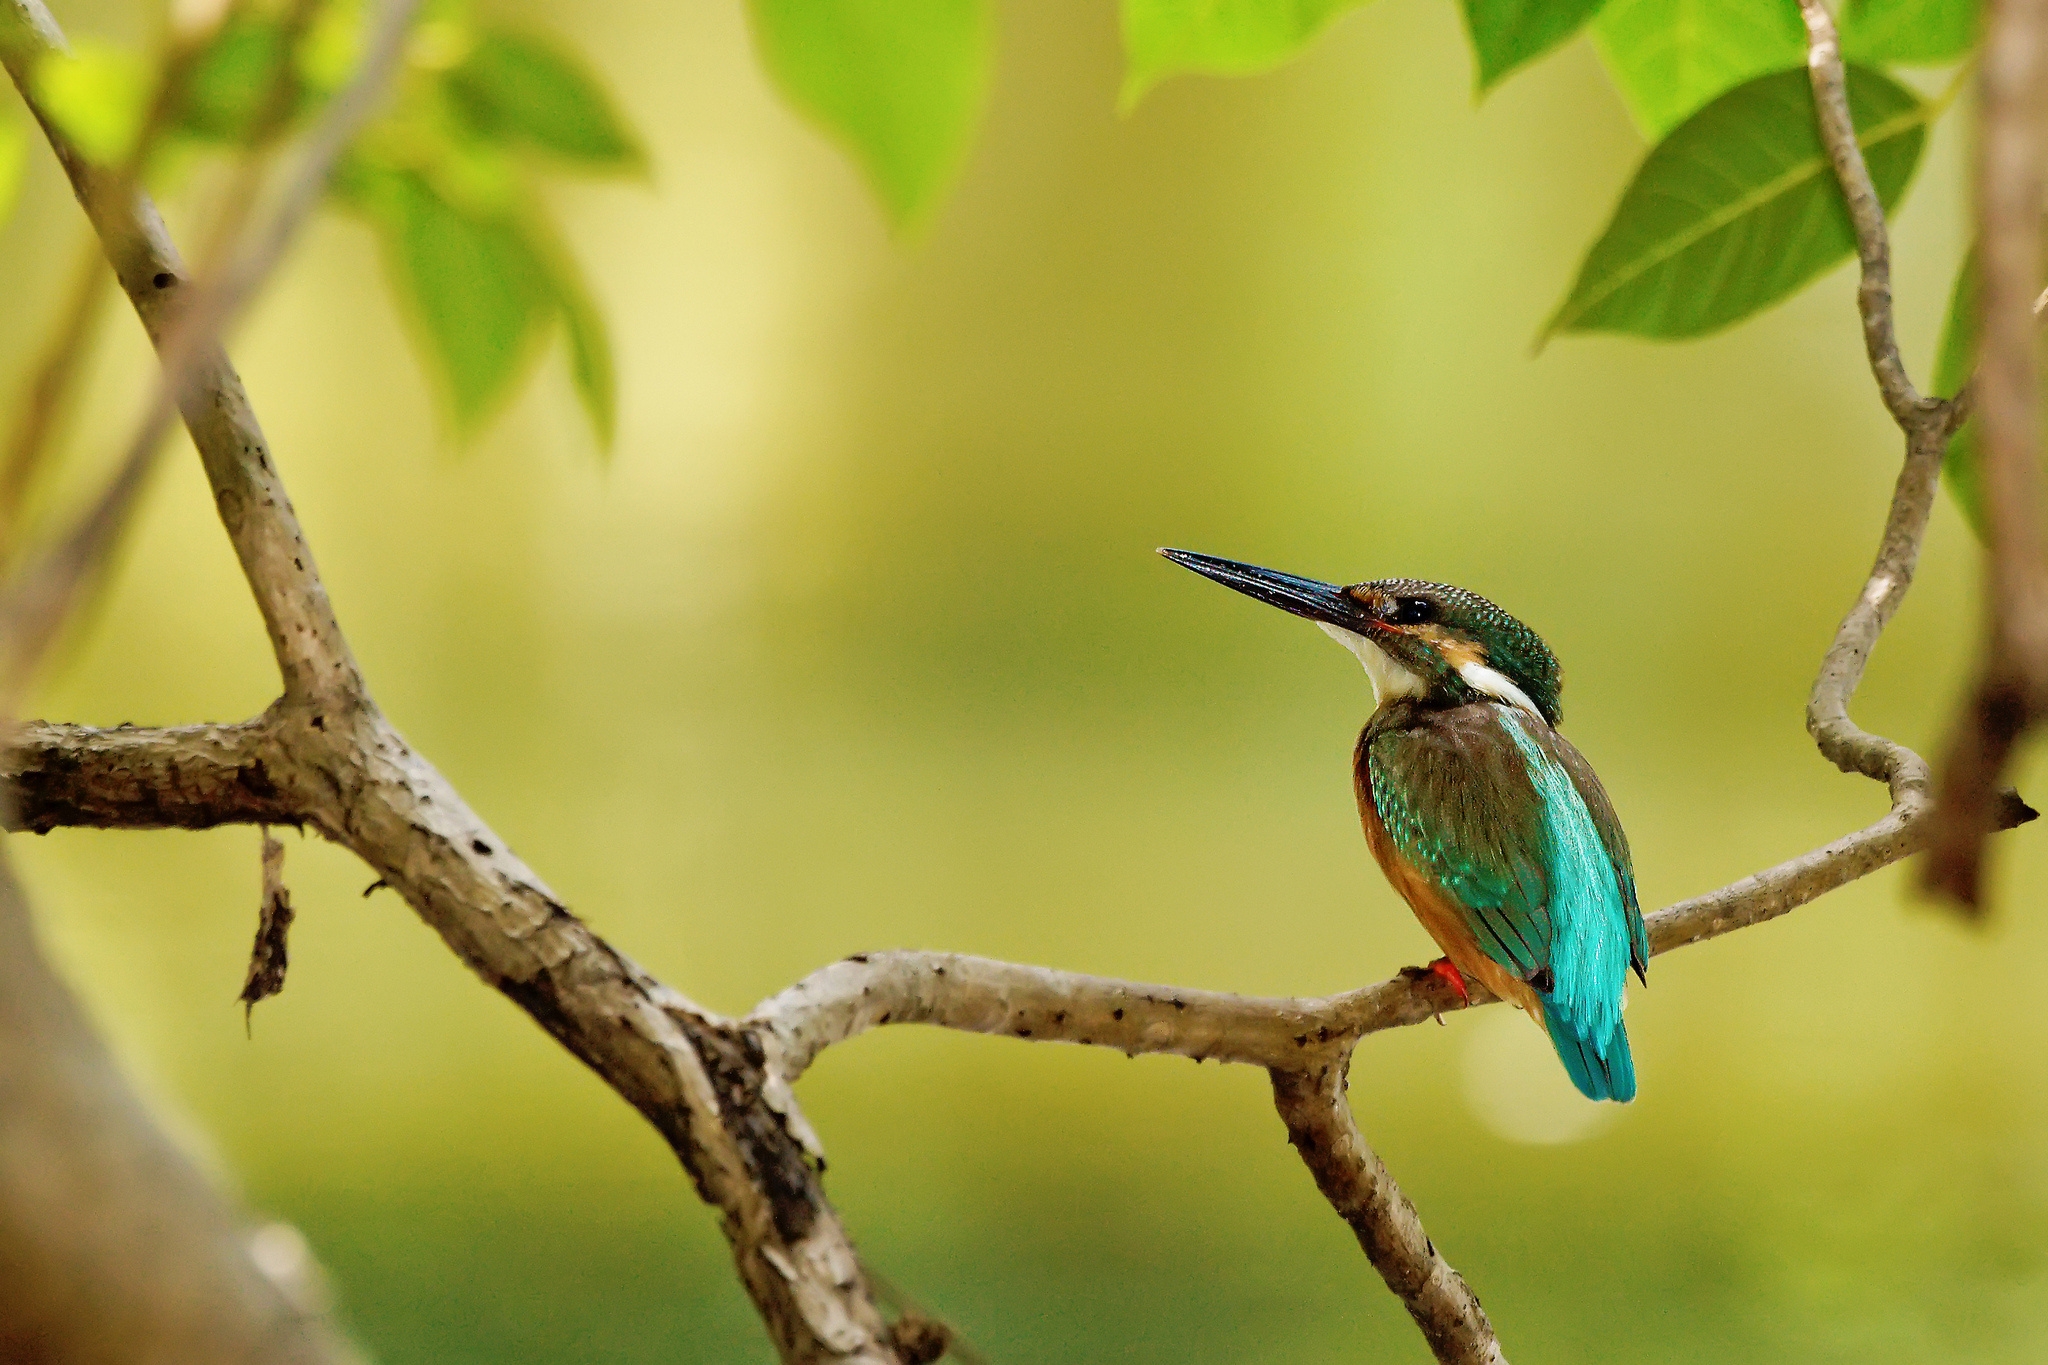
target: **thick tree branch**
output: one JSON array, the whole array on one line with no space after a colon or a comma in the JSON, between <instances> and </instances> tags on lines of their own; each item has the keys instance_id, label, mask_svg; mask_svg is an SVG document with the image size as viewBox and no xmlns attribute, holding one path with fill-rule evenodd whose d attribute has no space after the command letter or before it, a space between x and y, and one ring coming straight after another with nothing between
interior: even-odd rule
<instances>
[{"instance_id":1,"label":"thick tree branch","mask_svg":"<svg viewBox=\"0 0 2048 1365\"><path fill-rule=\"evenodd\" d=\"M892 1339L863 1282L855 1253L818 1183L789 1091L765 1075L758 1041L648 977L575 918L380 714L363 684L240 380L218 343L208 343L191 365L181 407L230 539L270 633L286 693L266 717L262 742L283 757L267 774L297 818L359 854L488 983L516 1003L646 1116L669 1140L706 1201L720 1208L740 1273L785 1361L897 1362ZM166 361L184 269L148 196L120 188L37 115L140 319ZM62 37L40 0L0 0L0 55L32 107L32 65L62 47Z\"/></svg>"},{"instance_id":2,"label":"thick tree branch","mask_svg":"<svg viewBox=\"0 0 2048 1365\"><path fill-rule=\"evenodd\" d=\"M1983 839L1993 822L1992 793L2018 739L2048 709L2048 554L2043 539L2034 322L2030 305L2041 289L2044 112L2048 95L2048 4L2041 0L1992 0L1983 45L1976 191L1980 272L1981 354L1973 391L1982 438L1982 477L1990 552L1987 585L1989 639L1977 682L1960 716L1944 766L1933 850L1925 869L1925 886L1972 910L1980 904Z\"/></svg>"},{"instance_id":3,"label":"thick tree branch","mask_svg":"<svg viewBox=\"0 0 2048 1365\"><path fill-rule=\"evenodd\" d=\"M171 729L97 728L34 721L20 726L0 759L0 777L6 781L5 828L43 833L62 826L141 829L169 828L202 829L227 824L302 824L306 817L272 777L290 762L273 738L268 717L237 725L203 725Z\"/></svg>"}]
</instances>

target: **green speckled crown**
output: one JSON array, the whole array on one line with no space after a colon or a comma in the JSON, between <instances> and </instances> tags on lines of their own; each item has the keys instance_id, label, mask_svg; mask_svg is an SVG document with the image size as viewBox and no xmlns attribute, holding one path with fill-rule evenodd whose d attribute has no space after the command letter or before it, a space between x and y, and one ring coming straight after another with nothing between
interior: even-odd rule
<instances>
[{"instance_id":1,"label":"green speckled crown","mask_svg":"<svg viewBox=\"0 0 2048 1365\"><path fill-rule=\"evenodd\" d=\"M1561 667L1552 652L1533 630L1489 600L1458 586L1397 577L1358 584L1350 591L1354 594L1376 591L1390 597L1413 596L1429 598L1439 605L1439 624L1452 634L1462 636L1481 647L1488 665L1505 675L1533 701L1548 722L1555 726L1561 722Z\"/></svg>"}]
</instances>

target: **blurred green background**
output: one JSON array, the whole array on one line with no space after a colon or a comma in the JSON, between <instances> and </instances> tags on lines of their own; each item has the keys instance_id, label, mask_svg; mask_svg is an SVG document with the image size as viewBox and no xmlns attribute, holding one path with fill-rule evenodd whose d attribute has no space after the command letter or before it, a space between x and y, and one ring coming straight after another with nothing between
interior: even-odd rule
<instances>
[{"instance_id":1,"label":"blurred green background","mask_svg":"<svg viewBox=\"0 0 2048 1365\"><path fill-rule=\"evenodd\" d=\"M1271 76L1170 81L1120 120L1116 18L1105 0L1008 0L989 119L958 189L915 240L894 241L849 162L771 96L735 2L548 7L497 10L564 33L588 52L650 144L652 185L558 186L553 201L613 323L622 373L620 438L609 468L594 453L557 355L474 449L452 448L358 225L331 215L310 232L234 347L379 701L553 887L623 950L707 1005L734 1012L843 953L893 944L954 949L1194 986L1307 995L1363 984L1435 952L1369 862L1352 809L1346 756L1370 702L1357 666L1314 631L1153 558L1172 543L1335 579L1411 573L1472 586L1533 623L1567 662L1567 728L1601 770L1633 837L1646 908L1713 887L1875 818L1883 794L1815 757L1800 711L1817 657L1866 570L1899 450L1863 367L1847 270L1730 336L1681 346L1575 339L1529 348L1643 148L1583 39L1474 106L1464 36L1442 0L1379 0ZM2048 1355L2048 1032L2027 987L2048 965L2043 840L2031 830L1999 841L2000 913L1981 930L1914 903L1894 871L1763 928L1661 960L1630 1010L1643 1098L1625 1110L1581 1106L1527 1023L1491 1010L1366 1041L1351 1074L1359 1118L1521 1361L2038 1361ZM256 1207L297 1223L329 1266L343 1318L381 1362L769 1360L716 1228L651 1130L462 966L348 855L288 840L298 923L289 988L244 1030L236 1004L258 893L255 831L202 835L68 832L15 842L56 954L167 1119ZM1288 1362L1425 1359L1423 1344L1298 1165L1256 1071L889 1029L828 1054L800 1091L832 1157L827 1183L870 1261L996 1361ZM103 606L36 704L48 716L104 723L241 718L271 699L275 671L194 461L168 460ZM1878 653L1856 711L1872 727L1937 748L1977 640L1975 545L1944 499L1914 595ZM1925 375L1960 242L1964 128L1948 120L1896 226L1907 351ZM0 238L9 273L0 359L17 385L82 243L61 179L40 157L21 213ZM82 469L126 431L148 366L137 328L110 303L103 352L71 444ZM128 9L61 6L72 29L123 36Z\"/></svg>"}]
</instances>

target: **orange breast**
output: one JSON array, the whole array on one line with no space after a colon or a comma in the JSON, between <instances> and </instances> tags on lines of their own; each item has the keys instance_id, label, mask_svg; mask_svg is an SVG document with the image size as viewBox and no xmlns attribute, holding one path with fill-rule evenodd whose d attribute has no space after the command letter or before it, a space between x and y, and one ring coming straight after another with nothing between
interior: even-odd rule
<instances>
[{"instance_id":1,"label":"orange breast","mask_svg":"<svg viewBox=\"0 0 2048 1365\"><path fill-rule=\"evenodd\" d=\"M1369 847L1387 879L1450 961L1469 979L1483 983L1496 997L1522 1008L1541 1025L1543 1021L1542 1005L1533 988L1482 951L1460 908L1425 873L1401 857L1378 814L1371 793L1368 766L1361 760L1356 766L1356 791L1363 829Z\"/></svg>"}]
</instances>

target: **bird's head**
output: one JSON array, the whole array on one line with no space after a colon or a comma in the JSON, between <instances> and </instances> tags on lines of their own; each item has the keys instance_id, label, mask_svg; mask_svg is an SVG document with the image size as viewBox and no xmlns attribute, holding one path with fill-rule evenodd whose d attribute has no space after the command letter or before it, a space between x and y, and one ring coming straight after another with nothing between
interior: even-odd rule
<instances>
[{"instance_id":1,"label":"bird's head","mask_svg":"<svg viewBox=\"0 0 2048 1365\"><path fill-rule=\"evenodd\" d=\"M1561 720L1561 670L1554 656L1535 632L1491 602L1462 588L1411 579L1384 579L1339 586L1184 550L1160 549L1168 559L1245 594L1312 621L1357 655L1370 677L1379 706L1406 696L1427 705L1457 705L1486 699L1527 708L1554 726Z\"/></svg>"}]
</instances>

